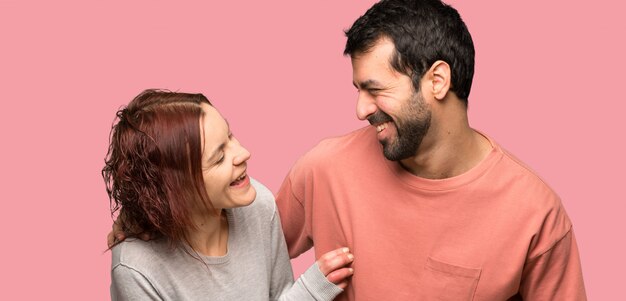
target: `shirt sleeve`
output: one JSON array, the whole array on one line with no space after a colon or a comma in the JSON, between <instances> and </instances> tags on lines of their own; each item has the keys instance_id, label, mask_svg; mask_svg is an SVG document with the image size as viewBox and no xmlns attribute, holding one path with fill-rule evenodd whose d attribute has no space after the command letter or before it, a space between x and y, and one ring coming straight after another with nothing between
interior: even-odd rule
<instances>
[{"instance_id":1,"label":"shirt sleeve","mask_svg":"<svg viewBox=\"0 0 626 301\"><path fill-rule=\"evenodd\" d=\"M554 246L545 252L535 257L528 260L525 265L520 286L520 293L524 300L587 300L576 241L572 230L570 229Z\"/></svg>"},{"instance_id":2,"label":"shirt sleeve","mask_svg":"<svg viewBox=\"0 0 626 301\"><path fill-rule=\"evenodd\" d=\"M344 290L327 280L318 267L317 263L313 264L294 284L293 279L293 273L281 227L280 219L275 210L272 222L272 271L270 287L270 300L291 301L305 301L309 300L321 301L332 300Z\"/></svg>"},{"instance_id":3,"label":"shirt sleeve","mask_svg":"<svg viewBox=\"0 0 626 301\"><path fill-rule=\"evenodd\" d=\"M276 201L281 218L282 227L290 258L294 258L305 252L313 247L313 243L310 232L307 228L307 220L308 216L305 211L304 196L304 190L305 182L304 177L299 170L297 163L284 181L276 197Z\"/></svg>"},{"instance_id":4,"label":"shirt sleeve","mask_svg":"<svg viewBox=\"0 0 626 301\"><path fill-rule=\"evenodd\" d=\"M158 293L147 279L137 271L122 264L119 264L114 267L111 273L112 281L110 291L112 301L121 300L162 300Z\"/></svg>"}]
</instances>

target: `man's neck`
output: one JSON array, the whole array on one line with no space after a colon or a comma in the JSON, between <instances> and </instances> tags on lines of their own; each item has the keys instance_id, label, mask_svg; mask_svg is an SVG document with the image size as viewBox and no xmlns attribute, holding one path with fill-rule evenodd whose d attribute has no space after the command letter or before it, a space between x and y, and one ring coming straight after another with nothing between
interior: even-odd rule
<instances>
[{"instance_id":1,"label":"man's neck","mask_svg":"<svg viewBox=\"0 0 626 301\"><path fill-rule=\"evenodd\" d=\"M430 179L442 179L454 177L463 174L479 164L491 151L492 146L488 139L471 128L470 129L466 116L465 118L447 123L447 124L429 128L429 133L425 136L415 156L406 159L399 162L406 170L417 176Z\"/></svg>"}]
</instances>

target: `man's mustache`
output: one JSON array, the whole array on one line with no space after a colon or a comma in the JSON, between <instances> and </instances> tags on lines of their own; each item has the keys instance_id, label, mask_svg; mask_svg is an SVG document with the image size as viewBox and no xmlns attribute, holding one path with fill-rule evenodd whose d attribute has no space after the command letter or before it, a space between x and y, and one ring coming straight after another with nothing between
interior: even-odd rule
<instances>
[{"instance_id":1,"label":"man's mustache","mask_svg":"<svg viewBox=\"0 0 626 301\"><path fill-rule=\"evenodd\" d=\"M387 122L393 122L393 121L392 117L384 112L377 110L374 114L370 115L367 119L370 124L373 125L382 123Z\"/></svg>"}]
</instances>

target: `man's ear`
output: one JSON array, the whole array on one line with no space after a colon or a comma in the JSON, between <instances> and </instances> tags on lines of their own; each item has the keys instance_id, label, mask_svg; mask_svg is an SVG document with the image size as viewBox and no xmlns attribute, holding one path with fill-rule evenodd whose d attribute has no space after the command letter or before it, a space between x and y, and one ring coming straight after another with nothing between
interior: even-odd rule
<instances>
[{"instance_id":1,"label":"man's ear","mask_svg":"<svg viewBox=\"0 0 626 301\"><path fill-rule=\"evenodd\" d=\"M428 72L428 79L430 83L430 92L436 100L440 100L444 99L450 89L451 81L451 70L449 65L444 61L438 59L431 67Z\"/></svg>"}]
</instances>

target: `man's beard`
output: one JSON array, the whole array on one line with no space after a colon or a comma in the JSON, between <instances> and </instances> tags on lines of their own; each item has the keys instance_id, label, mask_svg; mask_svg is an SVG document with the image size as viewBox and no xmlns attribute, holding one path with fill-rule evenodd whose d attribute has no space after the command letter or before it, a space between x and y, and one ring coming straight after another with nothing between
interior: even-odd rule
<instances>
[{"instance_id":1,"label":"man's beard","mask_svg":"<svg viewBox=\"0 0 626 301\"><path fill-rule=\"evenodd\" d=\"M384 122L393 122L397 131L397 136L388 140L382 140L383 150L383 154L388 160L395 161L406 159L415 155L424 137L428 131L431 123L431 112L428 106L419 92L414 92L401 110L404 114L397 117L397 120L393 120L391 116L382 111L378 110L367 119L372 124L376 124Z\"/></svg>"}]
</instances>

